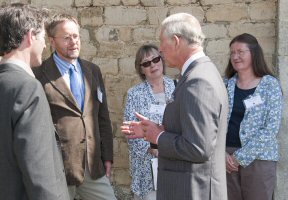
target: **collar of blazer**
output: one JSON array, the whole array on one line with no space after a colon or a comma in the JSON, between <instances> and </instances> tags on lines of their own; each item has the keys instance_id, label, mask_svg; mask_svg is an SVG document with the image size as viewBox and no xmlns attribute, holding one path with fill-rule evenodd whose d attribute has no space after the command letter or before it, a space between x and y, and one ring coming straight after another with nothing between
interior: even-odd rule
<instances>
[{"instance_id":1,"label":"collar of blazer","mask_svg":"<svg viewBox=\"0 0 288 200\"><path fill-rule=\"evenodd\" d=\"M81 114L82 112L80 108L78 106L75 99L74 98L72 93L67 85L64 80L54 61L53 56L51 56L41 65L43 66L42 71L44 75L55 90L55 91L60 93L64 97L73 105L73 110L76 111ZM82 61L79 57L79 61L82 71L84 80L85 90L84 105L83 114L85 111L85 106L87 102L91 95L92 79L92 72L89 66L83 64L83 59Z\"/></svg>"},{"instance_id":2,"label":"collar of blazer","mask_svg":"<svg viewBox=\"0 0 288 200\"><path fill-rule=\"evenodd\" d=\"M175 97L175 95L177 92L177 91L185 81L189 75L190 74L191 74L195 66L201 63L206 62L210 62L212 61L208 58L210 57L204 56L206 57L202 57L198 59L197 59L191 63L179 80L174 91L172 95Z\"/></svg>"}]
</instances>

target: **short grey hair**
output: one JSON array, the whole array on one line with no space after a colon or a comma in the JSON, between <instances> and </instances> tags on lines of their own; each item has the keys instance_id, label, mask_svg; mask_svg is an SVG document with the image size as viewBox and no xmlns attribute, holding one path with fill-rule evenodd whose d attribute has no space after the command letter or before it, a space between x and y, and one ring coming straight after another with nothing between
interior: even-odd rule
<instances>
[{"instance_id":1,"label":"short grey hair","mask_svg":"<svg viewBox=\"0 0 288 200\"><path fill-rule=\"evenodd\" d=\"M171 15L162 21L161 26L162 33L166 36L166 37L171 38L175 35L179 37L181 37L187 40L189 44L202 46L202 44L205 38L205 36L202 31L199 21L193 16L189 14L185 13L179 13Z\"/></svg>"}]
</instances>

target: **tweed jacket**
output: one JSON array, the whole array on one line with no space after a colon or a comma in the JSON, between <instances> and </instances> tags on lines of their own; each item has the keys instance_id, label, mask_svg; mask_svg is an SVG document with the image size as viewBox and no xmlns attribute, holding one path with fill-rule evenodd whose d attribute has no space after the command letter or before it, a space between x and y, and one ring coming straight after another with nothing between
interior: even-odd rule
<instances>
[{"instance_id":1,"label":"tweed jacket","mask_svg":"<svg viewBox=\"0 0 288 200\"><path fill-rule=\"evenodd\" d=\"M157 200L227 200L225 160L225 146L227 127L228 99L226 89L221 77L216 67L208 57L201 57L192 62L181 77L164 112L163 123L165 130L158 139L158 151L159 149L158 165Z\"/></svg>"},{"instance_id":2,"label":"tweed jacket","mask_svg":"<svg viewBox=\"0 0 288 200\"><path fill-rule=\"evenodd\" d=\"M151 159L154 157L149 153L147 151L150 146L150 143L141 138L142 139L128 139L130 162L130 170L132 178L131 191L136 194L142 198L146 195L153 190L153 182L151 166ZM125 109L124 116L124 121L137 121L135 114L137 112L157 123L162 122L163 114L157 113L153 113L149 112L152 104L159 104L155 98L150 84L146 80L130 88L128 91ZM171 95L175 88L173 80L165 76L164 75L165 99L168 101L171 97Z\"/></svg>"},{"instance_id":3,"label":"tweed jacket","mask_svg":"<svg viewBox=\"0 0 288 200\"><path fill-rule=\"evenodd\" d=\"M254 93L247 98L247 99L259 96L261 97L262 103L258 105L245 110L244 117L240 125L240 129L239 134L242 147L234 152L235 157L241 166L245 167L252 163L255 159L262 160L274 161L278 161L279 157L278 152L278 148L277 135L280 127L282 107L283 105L282 93L279 81L275 78L269 75L265 75L267 76L263 76ZM228 120L229 122L232 111L234 100L234 95L235 87L237 80L237 74L228 80L227 85L228 94L229 102L229 111Z\"/></svg>"},{"instance_id":4,"label":"tweed jacket","mask_svg":"<svg viewBox=\"0 0 288 200\"><path fill-rule=\"evenodd\" d=\"M57 136L53 125L47 100L41 84L34 78L16 64L7 63L0 65L0 134L1 138L0 143L0 200L68 200L69 198L62 159L55 138Z\"/></svg>"},{"instance_id":5,"label":"tweed jacket","mask_svg":"<svg viewBox=\"0 0 288 200\"><path fill-rule=\"evenodd\" d=\"M61 147L68 185L80 185L84 179L85 164L88 163L88 169L93 180L105 175L104 161L113 161L113 155L112 129L108 109L104 85L101 73L99 67L90 62L80 59L79 60L83 74L85 87L85 95L83 113L78 106L72 94L60 73L53 59L51 55L41 66L34 71L36 77L42 84L48 100L51 110L53 121L60 138Z\"/></svg>"}]
</instances>

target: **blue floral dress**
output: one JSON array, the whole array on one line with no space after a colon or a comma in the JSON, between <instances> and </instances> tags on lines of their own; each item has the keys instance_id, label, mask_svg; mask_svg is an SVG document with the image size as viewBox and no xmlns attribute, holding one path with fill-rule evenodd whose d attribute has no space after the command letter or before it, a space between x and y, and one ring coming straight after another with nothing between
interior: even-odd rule
<instances>
[{"instance_id":1,"label":"blue floral dress","mask_svg":"<svg viewBox=\"0 0 288 200\"><path fill-rule=\"evenodd\" d=\"M142 139L128 139L130 162L130 170L132 178L132 182L131 187L132 192L142 198L148 194L149 192L153 190L153 182L151 166L151 159L154 157L149 153L147 151L150 146L149 142L145 141L141 138ZM130 88L128 91L125 109L124 114L124 121L137 121L135 115L135 111L143 115L153 121L157 123L162 122L163 114L159 114L149 112L150 108L152 104L160 104L155 98L151 87L147 80L146 80ZM164 77L165 97L166 101L170 98L175 88L173 80L165 76Z\"/></svg>"}]
</instances>

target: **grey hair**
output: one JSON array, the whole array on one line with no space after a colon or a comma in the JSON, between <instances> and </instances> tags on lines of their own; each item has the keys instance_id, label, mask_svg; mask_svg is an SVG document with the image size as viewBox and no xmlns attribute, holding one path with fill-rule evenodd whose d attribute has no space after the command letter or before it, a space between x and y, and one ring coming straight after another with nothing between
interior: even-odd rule
<instances>
[{"instance_id":1,"label":"grey hair","mask_svg":"<svg viewBox=\"0 0 288 200\"><path fill-rule=\"evenodd\" d=\"M193 16L189 14L185 13L179 13L168 16L161 24L161 28L163 34L169 38L171 38L175 35L179 37L181 37L187 40L189 44L201 46L205 38L205 36L202 31L199 21Z\"/></svg>"}]
</instances>

